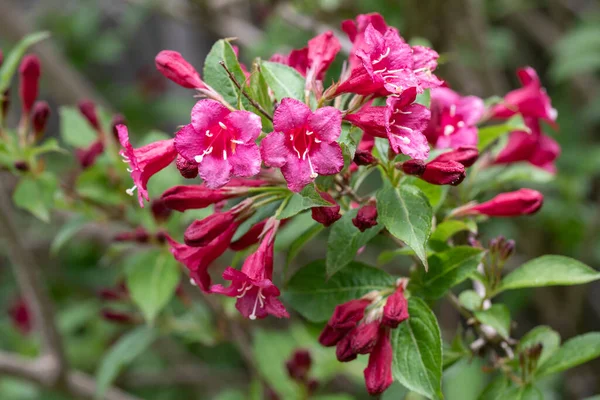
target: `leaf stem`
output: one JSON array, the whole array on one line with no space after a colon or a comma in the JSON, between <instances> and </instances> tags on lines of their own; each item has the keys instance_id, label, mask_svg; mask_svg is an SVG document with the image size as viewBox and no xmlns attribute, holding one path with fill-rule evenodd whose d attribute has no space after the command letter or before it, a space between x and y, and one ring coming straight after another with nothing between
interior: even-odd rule
<instances>
[{"instance_id":1,"label":"leaf stem","mask_svg":"<svg viewBox=\"0 0 600 400\"><path fill-rule=\"evenodd\" d=\"M269 120L273 123L273 118L264 108L248 95L244 88L240 84L235 77L227 67L224 61L220 61L220 64L224 69L228 75L229 78L234 84L241 92L241 93L252 105L254 107Z\"/></svg>"}]
</instances>

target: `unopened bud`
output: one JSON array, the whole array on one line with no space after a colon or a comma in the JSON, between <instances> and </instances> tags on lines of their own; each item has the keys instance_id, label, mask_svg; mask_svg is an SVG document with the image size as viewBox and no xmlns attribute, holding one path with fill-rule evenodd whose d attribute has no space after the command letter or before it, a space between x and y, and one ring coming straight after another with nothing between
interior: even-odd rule
<instances>
[{"instance_id":1,"label":"unopened bud","mask_svg":"<svg viewBox=\"0 0 600 400\"><path fill-rule=\"evenodd\" d=\"M155 221L159 222L165 222L171 216L172 210L166 206L165 202L162 198L158 198L151 201L151 211Z\"/></svg>"},{"instance_id":2,"label":"unopened bud","mask_svg":"<svg viewBox=\"0 0 600 400\"><path fill-rule=\"evenodd\" d=\"M357 149L353 160L357 165L363 166L370 165L374 165L378 163L378 160L374 157L370 151L368 151Z\"/></svg>"},{"instance_id":3,"label":"unopened bud","mask_svg":"<svg viewBox=\"0 0 600 400\"><path fill-rule=\"evenodd\" d=\"M286 362L286 366L288 373L291 378L302 382L306 381L312 362L311 356L309 351L304 349L300 349L295 351L290 359Z\"/></svg>"},{"instance_id":4,"label":"unopened bud","mask_svg":"<svg viewBox=\"0 0 600 400\"><path fill-rule=\"evenodd\" d=\"M80 166L84 169L91 167L95 162L98 156L104 152L104 144L102 140L97 140L90 145L87 149L76 149L75 153L76 157L79 162Z\"/></svg>"},{"instance_id":5,"label":"unopened bud","mask_svg":"<svg viewBox=\"0 0 600 400\"><path fill-rule=\"evenodd\" d=\"M397 163L397 167L401 168L403 172L409 175L414 175L421 176L425 171L425 162L418 160L409 160L402 163Z\"/></svg>"},{"instance_id":6,"label":"unopened bud","mask_svg":"<svg viewBox=\"0 0 600 400\"><path fill-rule=\"evenodd\" d=\"M509 217L532 214L538 211L543 204L543 195L538 191L531 189L524 188L516 191L504 193L500 194L488 201L480 204L462 208L454 215L472 215L481 214L489 216L504 217Z\"/></svg>"},{"instance_id":7,"label":"unopened bud","mask_svg":"<svg viewBox=\"0 0 600 400\"><path fill-rule=\"evenodd\" d=\"M44 132L50 115L50 107L46 101L39 101L34 104L32 115L32 123L35 136L36 140L39 140Z\"/></svg>"},{"instance_id":8,"label":"unopened bud","mask_svg":"<svg viewBox=\"0 0 600 400\"><path fill-rule=\"evenodd\" d=\"M79 102L78 107L80 112L87 120L93 128L97 131L101 130L95 103L89 100L86 100Z\"/></svg>"},{"instance_id":9,"label":"unopened bud","mask_svg":"<svg viewBox=\"0 0 600 400\"><path fill-rule=\"evenodd\" d=\"M375 346L378 338L379 327L380 325L379 321L371 321L373 322L360 324L348 335L351 336L351 346L353 351L358 354L367 354L371 352Z\"/></svg>"},{"instance_id":10,"label":"unopened bud","mask_svg":"<svg viewBox=\"0 0 600 400\"><path fill-rule=\"evenodd\" d=\"M23 58L19 68L20 80L20 95L22 103L22 111L24 115L29 115L30 112L34 103L37 98L39 89L39 80L41 72L40 62L37 56L33 55L28 55Z\"/></svg>"},{"instance_id":11,"label":"unopened bud","mask_svg":"<svg viewBox=\"0 0 600 400\"><path fill-rule=\"evenodd\" d=\"M352 219L352 223L362 232L366 231L365 230L377 225L377 219L378 215L376 205L365 205L359 209L356 217Z\"/></svg>"},{"instance_id":12,"label":"unopened bud","mask_svg":"<svg viewBox=\"0 0 600 400\"><path fill-rule=\"evenodd\" d=\"M387 298L386 303L383 309L383 313L382 324L393 328L397 328L399 324L409 318L408 307L408 303L404 294L403 284L397 287L394 293Z\"/></svg>"},{"instance_id":13,"label":"unopened bud","mask_svg":"<svg viewBox=\"0 0 600 400\"><path fill-rule=\"evenodd\" d=\"M436 185L451 185L455 186L461 183L465 177L465 167L460 163L453 161L437 162L439 161L433 161L425 165L425 172L419 177L429 183Z\"/></svg>"},{"instance_id":14,"label":"unopened bud","mask_svg":"<svg viewBox=\"0 0 600 400\"><path fill-rule=\"evenodd\" d=\"M180 173L182 177L188 179L192 179L198 177L198 165L195 161L190 161L186 159L179 154L176 159L176 166Z\"/></svg>"},{"instance_id":15,"label":"unopened bud","mask_svg":"<svg viewBox=\"0 0 600 400\"><path fill-rule=\"evenodd\" d=\"M201 89L206 87L195 68L185 60L179 52L168 50L163 50L156 56L155 61L156 66L159 72L172 81L186 88L193 89Z\"/></svg>"},{"instance_id":16,"label":"unopened bud","mask_svg":"<svg viewBox=\"0 0 600 400\"><path fill-rule=\"evenodd\" d=\"M29 165L26 161L22 160L17 160L19 161L15 161L14 164L15 169L16 169L22 172L26 172L29 171Z\"/></svg>"},{"instance_id":17,"label":"unopened bud","mask_svg":"<svg viewBox=\"0 0 600 400\"><path fill-rule=\"evenodd\" d=\"M332 206L325 206L315 207L311 209L312 218L316 221L327 227L329 226L342 217L340 213L340 207L329 193L323 192L318 192L323 199L332 204Z\"/></svg>"},{"instance_id":18,"label":"unopened bud","mask_svg":"<svg viewBox=\"0 0 600 400\"><path fill-rule=\"evenodd\" d=\"M117 128L118 125L126 125L126 120L124 116L120 114L115 114L117 115L114 115L111 121L111 130L114 138L117 143L119 142L119 136Z\"/></svg>"},{"instance_id":19,"label":"unopened bud","mask_svg":"<svg viewBox=\"0 0 600 400\"><path fill-rule=\"evenodd\" d=\"M223 233L233 222L235 220L236 214L231 211L213 214L201 220L194 221L186 230L184 234L184 240L186 245L196 247L203 247L209 244L213 240Z\"/></svg>"},{"instance_id":20,"label":"unopened bud","mask_svg":"<svg viewBox=\"0 0 600 400\"><path fill-rule=\"evenodd\" d=\"M442 154L435 158L433 161L445 162L448 161L453 161L461 163L465 167L469 167L477 161L479 154L477 147L473 146L462 146L458 148Z\"/></svg>"},{"instance_id":21,"label":"unopened bud","mask_svg":"<svg viewBox=\"0 0 600 400\"><path fill-rule=\"evenodd\" d=\"M0 112L3 119L7 116L10 105L10 89L8 89L2 94L0 94L0 104L1 102Z\"/></svg>"},{"instance_id":22,"label":"unopened bud","mask_svg":"<svg viewBox=\"0 0 600 400\"><path fill-rule=\"evenodd\" d=\"M336 346L336 356L338 361L343 362L348 362L353 360L357 358L357 353L353 349L351 343L352 339L350 334L348 334L339 341Z\"/></svg>"}]
</instances>

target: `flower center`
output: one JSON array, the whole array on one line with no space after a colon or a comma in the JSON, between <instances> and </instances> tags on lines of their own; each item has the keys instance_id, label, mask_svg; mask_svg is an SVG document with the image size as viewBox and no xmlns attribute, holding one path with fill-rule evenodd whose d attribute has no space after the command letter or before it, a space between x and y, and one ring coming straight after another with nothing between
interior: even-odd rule
<instances>
[{"instance_id":1,"label":"flower center","mask_svg":"<svg viewBox=\"0 0 600 400\"><path fill-rule=\"evenodd\" d=\"M442 113L440 127L444 136L449 136L453 134L465 126L465 123L462 116L456 113L456 106L451 104L450 108Z\"/></svg>"},{"instance_id":2,"label":"flower center","mask_svg":"<svg viewBox=\"0 0 600 400\"><path fill-rule=\"evenodd\" d=\"M218 123L212 126L204 132L205 138L205 148L202 154L195 156L195 160L197 163L201 163L206 155L214 154L214 157L220 157L224 160L227 160L229 156L235 154L236 146L238 144L243 144L243 142L237 139L235 132L221 121L218 122Z\"/></svg>"},{"instance_id":3,"label":"flower center","mask_svg":"<svg viewBox=\"0 0 600 400\"><path fill-rule=\"evenodd\" d=\"M242 286L237 290L240 294L236 296L239 299L243 298L247 293L253 289L257 289L255 300L252 312L249 316L249 319L254 320L256 319L256 313L260 306L260 309L264 308L266 296L261 293L263 289L255 286L246 282L244 282Z\"/></svg>"},{"instance_id":4,"label":"flower center","mask_svg":"<svg viewBox=\"0 0 600 400\"><path fill-rule=\"evenodd\" d=\"M288 133L288 144L299 159L308 161L311 172L311 178L315 178L319 175L314 170L310 156L310 153L313 146L322 142L315 135L313 131L307 130L305 126L294 130Z\"/></svg>"}]
</instances>

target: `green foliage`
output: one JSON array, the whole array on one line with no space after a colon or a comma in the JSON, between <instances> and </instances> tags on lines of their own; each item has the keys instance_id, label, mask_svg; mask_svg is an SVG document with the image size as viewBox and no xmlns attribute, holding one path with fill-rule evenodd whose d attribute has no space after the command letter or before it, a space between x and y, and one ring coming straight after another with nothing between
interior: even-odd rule
<instances>
[{"instance_id":1,"label":"green foliage","mask_svg":"<svg viewBox=\"0 0 600 400\"><path fill-rule=\"evenodd\" d=\"M507 307L502 304L494 304L488 309L482 310L478 310L474 312L475 317L483 324L487 325L495 329L498 333L498 334L504 338L510 338L510 326L511 322L510 313Z\"/></svg>"},{"instance_id":2,"label":"green foliage","mask_svg":"<svg viewBox=\"0 0 600 400\"><path fill-rule=\"evenodd\" d=\"M50 222L50 212L54 203L54 196L58 185L55 175L48 173L44 173L36 177L24 177L17 186L13 194L13 200L15 205L30 212L36 217L45 222Z\"/></svg>"},{"instance_id":3,"label":"green foliage","mask_svg":"<svg viewBox=\"0 0 600 400\"><path fill-rule=\"evenodd\" d=\"M596 332L592 332L578 336L568 340L557 350L552 353L539 367L536 376L540 377L564 371L584 363L595 358L600 357L600 333Z\"/></svg>"},{"instance_id":4,"label":"green foliage","mask_svg":"<svg viewBox=\"0 0 600 400\"><path fill-rule=\"evenodd\" d=\"M321 206L333 206L328 201L322 198L313 185L308 185L299 193L291 193L285 201L286 203L284 207L277 217L280 220L289 218L309 208Z\"/></svg>"},{"instance_id":5,"label":"green foliage","mask_svg":"<svg viewBox=\"0 0 600 400\"><path fill-rule=\"evenodd\" d=\"M60 132L62 140L70 146L78 148L86 148L96 140L97 134L95 130L76 108L65 106L59 108L60 124Z\"/></svg>"},{"instance_id":6,"label":"green foliage","mask_svg":"<svg viewBox=\"0 0 600 400\"><path fill-rule=\"evenodd\" d=\"M51 35L47 32L35 32L26 36L6 55L1 67L0 68L0 93L4 93L9 88L12 78L17 70L17 69L22 58L29 47L49 37Z\"/></svg>"},{"instance_id":7,"label":"green foliage","mask_svg":"<svg viewBox=\"0 0 600 400\"><path fill-rule=\"evenodd\" d=\"M296 70L288 66L278 63L266 61L261 61L260 66L261 73L267 83L275 95L275 98L279 101L286 97L293 98L303 101L305 96L304 94L305 80Z\"/></svg>"}]
</instances>

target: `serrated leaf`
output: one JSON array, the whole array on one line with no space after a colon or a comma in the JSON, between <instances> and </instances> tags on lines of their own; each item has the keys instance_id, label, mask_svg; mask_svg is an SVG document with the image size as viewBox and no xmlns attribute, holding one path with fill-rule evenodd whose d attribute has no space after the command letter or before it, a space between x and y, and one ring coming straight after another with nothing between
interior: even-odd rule
<instances>
[{"instance_id":1,"label":"serrated leaf","mask_svg":"<svg viewBox=\"0 0 600 400\"><path fill-rule=\"evenodd\" d=\"M106 391L117 377L123 368L129 364L149 347L156 338L157 334L155 330L146 326L141 326L127 333L118 340L105 355L101 362L96 374L97 382L95 397L98 400L103 399Z\"/></svg>"},{"instance_id":2,"label":"serrated leaf","mask_svg":"<svg viewBox=\"0 0 600 400\"><path fill-rule=\"evenodd\" d=\"M353 224L352 219L357 216L358 209L354 209L345 213L342 218L333 224L330 231L328 239L326 257L327 275L330 277L347 266L354 258L359 249L364 246L372 239L383 229L383 225L379 224L362 232Z\"/></svg>"},{"instance_id":3,"label":"serrated leaf","mask_svg":"<svg viewBox=\"0 0 600 400\"><path fill-rule=\"evenodd\" d=\"M342 124L342 131L338 140L343 153L344 161L344 168L348 168L352 162L354 158L357 147L361 140L363 134L362 130L352 125L346 124Z\"/></svg>"},{"instance_id":4,"label":"serrated leaf","mask_svg":"<svg viewBox=\"0 0 600 400\"><path fill-rule=\"evenodd\" d=\"M550 286L560 286L581 284L600 279L600 272L596 271L590 267L578 261L568 257L556 255L544 255L526 263L507 275L502 281L500 286L495 293L513 289L537 287Z\"/></svg>"},{"instance_id":5,"label":"serrated leaf","mask_svg":"<svg viewBox=\"0 0 600 400\"><path fill-rule=\"evenodd\" d=\"M474 314L475 318L483 324L488 325L495 329L498 333L498 334L504 338L509 338L510 334L510 323L511 325L510 313L507 307L502 304L494 304L488 309L475 311Z\"/></svg>"},{"instance_id":6,"label":"serrated leaf","mask_svg":"<svg viewBox=\"0 0 600 400\"><path fill-rule=\"evenodd\" d=\"M518 349L519 352L531 347L540 343L543 345L542 352L538 361L538 365L540 365L554 353L560 346L560 336L558 333L548 326L537 326L521 338L519 342Z\"/></svg>"},{"instance_id":7,"label":"serrated leaf","mask_svg":"<svg viewBox=\"0 0 600 400\"><path fill-rule=\"evenodd\" d=\"M318 260L300 269L290 280L284 293L285 303L291 306L310 321L317 322L326 321L331 315L336 305L358 298L371 291L392 287L395 282L393 277L383 271L358 262L352 262L332 277L327 280L325 260Z\"/></svg>"},{"instance_id":8,"label":"serrated leaf","mask_svg":"<svg viewBox=\"0 0 600 400\"><path fill-rule=\"evenodd\" d=\"M429 203L434 211L437 211L442 204L443 204L449 190L449 186L445 185L434 185L427 182L416 177L408 176L402 182L402 184L409 184L419 189L425 196L428 199Z\"/></svg>"},{"instance_id":9,"label":"serrated leaf","mask_svg":"<svg viewBox=\"0 0 600 400\"><path fill-rule=\"evenodd\" d=\"M300 193L295 193L291 194L287 203L277 218L280 220L289 218L309 208L320 206L332 206L332 204L322 198L313 185L311 184L305 187Z\"/></svg>"},{"instance_id":10,"label":"serrated leaf","mask_svg":"<svg viewBox=\"0 0 600 400\"><path fill-rule=\"evenodd\" d=\"M69 145L78 148L86 148L97 139L97 134L95 130L76 108L72 107L63 106L59 108L60 126L60 132L62 140Z\"/></svg>"},{"instance_id":11,"label":"serrated leaf","mask_svg":"<svg viewBox=\"0 0 600 400\"><path fill-rule=\"evenodd\" d=\"M436 317L424 301L416 297L411 297L408 302L410 318L405 321L396 329L391 332L394 355L393 360L393 375L403 385L409 389L433 399L442 399L441 383L443 359L442 354L442 345L440 329L438 325Z\"/></svg>"},{"instance_id":12,"label":"serrated leaf","mask_svg":"<svg viewBox=\"0 0 600 400\"><path fill-rule=\"evenodd\" d=\"M16 188L12 197L15 205L28 211L39 219L45 222L49 222L51 209L54 203L54 195L57 189L57 181L53 174L46 172L34 178L29 176L21 179Z\"/></svg>"},{"instance_id":13,"label":"serrated leaf","mask_svg":"<svg viewBox=\"0 0 600 400\"><path fill-rule=\"evenodd\" d=\"M127 268L127 285L132 299L141 310L146 320L152 323L157 315L171 299L179 282L180 272L178 264L174 259L171 254L157 250L153 250L148 252L134 256Z\"/></svg>"},{"instance_id":14,"label":"serrated leaf","mask_svg":"<svg viewBox=\"0 0 600 400\"><path fill-rule=\"evenodd\" d=\"M397 189L388 186L378 191L376 196L377 200L378 218L379 222L383 224L391 234L402 241L415 251L415 253L422 262L427 270L427 262L426 245L430 235L431 231L433 212L431 207L425 195L417 189L408 185L404 185Z\"/></svg>"},{"instance_id":15,"label":"serrated leaf","mask_svg":"<svg viewBox=\"0 0 600 400\"><path fill-rule=\"evenodd\" d=\"M521 131L529 131L524 122L523 117L519 114L515 115L502 124L484 127L479 129L478 138L479 138L478 147L480 153L496 140L502 136L514 131L520 130Z\"/></svg>"},{"instance_id":16,"label":"serrated leaf","mask_svg":"<svg viewBox=\"0 0 600 400\"><path fill-rule=\"evenodd\" d=\"M540 377L560 372L574 367L596 358L600 356L600 332L593 332L577 336L568 340L543 363L538 368L536 376Z\"/></svg>"},{"instance_id":17,"label":"serrated leaf","mask_svg":"<svg viewBox=\"0 0 600 400\"><path fill-rule=\"evenodd\" d=\"M0 93L4 93L9 87L12 79L17 69L22 58L29 47L49 37L51 33L47 32L36 32L28 35L21 39L5 58L0 69Z\"/></svg>"},{"instance_id":18,"label":"serrated leaf","mask_svg":"<svg viewBox=\"0 0 600 400\"><path fill-rule=\"evenodd\" d=\"M429 271L417 270L410 282L411 286L411 291L415 291L427 298L436 299L445 295L449 289L467 279L472 272L475 271L484 254L482 250L467 246L458 246L443 252L434 254L428 258Z\"/></svg>"},{"instance_id":19,"label":"serrated leaf","mask_svg":"<svg viewBox=\"0 0 600 400\"><path fill-rule=\"evenodd\" d=\"M265 61L261 61L260 66L260 70L265 80L273 92L277 101L281 101L282 99L287 97L296 99L302 101L304 101L305 78L293 68L286 65L274 62Z\"/></svg>"}]
</instances>

